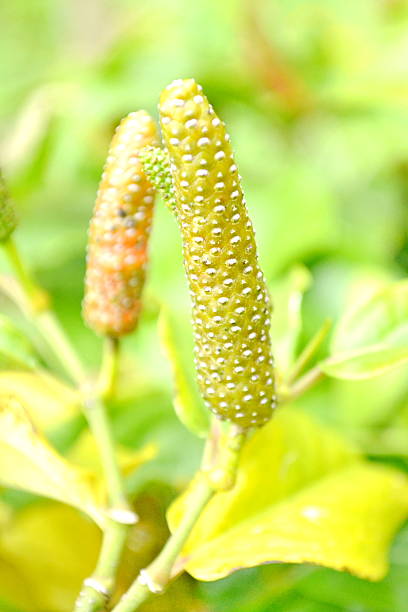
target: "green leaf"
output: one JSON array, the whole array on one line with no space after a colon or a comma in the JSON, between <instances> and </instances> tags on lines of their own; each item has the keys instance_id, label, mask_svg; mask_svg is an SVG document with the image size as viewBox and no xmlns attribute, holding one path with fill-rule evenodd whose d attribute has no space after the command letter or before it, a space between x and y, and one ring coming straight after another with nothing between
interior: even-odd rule
<instances>
[{"instance_id":1,"label":"green leaf","mask_svg":"<svg viewBox=\"0 0 408 612\"><path fill-rule=\"evenodd\" d=\"M377 376L408 362L408 280L404 280L392 284L376 293L372 298L348 312L339 323L334 334L330 357L318 365L328 375L338 378L349 379L363 379Z\"/></svg>"},{"instance_id":2,"label":"green leaf","mask_svg":"<svg viewBox=\"0 0 408 612\"><path fill-rule=\"evenodd\" d=\"M194 529L182 553L180 563L196 578L202 580L217 580L240 568L251 567L268 562L313 563L341 570L347 570L361 577L375 580L384 577L387 567L387 549L394 533L408 513L408 480L400 472L363 461L355 450L331 432L316 424L303 414L285 409L250 439L244 448L236 485L232 491L216 495L207 506ZM189 502L188 492L173 504L169 512L169 524L173 531Z\"/></svg>"},{"instance_id":3,"label":"green leaf","mask_svg":"<svg viewBox=\"0 0 408 612\"><path fill-rule=\"evenodd\" d=\"M391 348L387 345L383 344L379 344L363 349L342 353L320 363L319 367L328 375L336 378L352 380L358 380L365 379L380 375L385 373L408 362L408 345L404 346Z\"/></svg>"},{"instance_id":4,"label":"green leaf","mask_svg":"<svg viewBox=\"0 0 408 612\"><path fill-rule=\"evenodd\" d=\"M408 278L404 280L392 283L380 289L369 299L359 303L345 314L334 331L331 349L332 354L353 349L361 348L388 341L403 343L404 339L408 339Z\"/></svg>"},{"instance_id":5,"label":"green leaf","mask_svg":"<svg viewBox=\"0 0 408 612\"><path fill-rule=\"evenodd\" d=\"M93 518L99 525L103 525L104 519L100 500L97 493L97 484L93 474L72 465L55 451L37 429L23 405L19 400L12 396L7 397L3 396L0 400L0 483L5 486L21 489L37 494L55 499L79 508Z\"/></svg>"},{"instance_id":6,"label":"green leaf","mask_svg":"<svg viewBox=\"0 0 408 612\"><path fill-rule=\"evenodd\" d=\"M175 317L168 309L162 307L160 314L159 327L161 343L171 365L175 388L175 396L173 402L176 413L182 423L191 431L200 437L205 437L209 429L210 417L208 410L204 406L198 388L194 385L192 377L188 375L189 369L184 359L180 346L180 334Z\"/></svg>"},{"instance_id":7,"label":"green leaf","mask_svg":"<svg viewBox=\"0 0 408 612\"><path fill-rule=\"evenodd\" d=\"M4 612L27 612L20 608L16 608L15 606L8 603L1 599L0 598L0 602L1 610Z\"/></svg>"},{"instance_id":8,"label":"green leaf","mask_svg":"<svg viewBox=\"0 0 408 612\"><path fill-rule=\"evenodd\" d=\"M310 273L307 268L301 265L296 265L289 272L281 282L273 284L270 288L273 306L273 314L271 320L271 334L273 342L273 349L280 372L288 372L295 359L297 344L302 327L302 320L301 311L303 296L304 292L310 287L312 279Z\"/></svg>"},{"instance_id":9,"label":"green leaf","mask_svg":"<svg viewBox=\"0 0 408 612\"><path fill-rule=\"evenodd\" d=\"M35 352L30 342L20 330L6 317L0 314L0 369L12 368L15 369L32 369L39 365L36 357Z\"/></svg>"}]
</instances>

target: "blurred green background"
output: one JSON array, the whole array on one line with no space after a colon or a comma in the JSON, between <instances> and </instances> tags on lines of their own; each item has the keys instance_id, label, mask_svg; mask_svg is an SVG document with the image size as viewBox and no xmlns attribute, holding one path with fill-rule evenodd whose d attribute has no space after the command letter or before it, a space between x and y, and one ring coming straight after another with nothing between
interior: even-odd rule
<instances>
[{"instance_id":1,"label":"blurred green background","mask_svg":"<svg viewBox=\"0 0 408 612\"><path fill-rule=\"evenodd\" d=\"M20 224L16 238L38 280L51 292L58 314L89 364L98 367L101 343L83 324L80 313L87 229L106 152L115 125L126 113L143 107L156 116L159 93L174 78L195 77L229 128L258 241L261 263L271 287L299 261L309 268L314 280L305 297L301 346L328 315L336 320L346 306L365 297L389 281L407 276L408 260L408 1L402 0L170 0L14 0L0 5L0 162L19 210ZM143 319L137 335L125 340L120 396L111 411L116 434L121 443L136 448L151 440L159 445L159 456L128 482L133 494L155 484L155 503L184 484L197 466L201 444L179 424L173 413L170 370L160 350L156 326L160 301L170 304L183 320L186 354L191 350L188 297L182 267L180 242L176 226L168 211L159 202L152 238L150 271ZM245 570L216 584L188 586L189 603L162 603L162 609L210 610L215 612L328 611L404 612L408 599L408 530L404 530L394 545L392 570L386 579L376 585L328 570L285 566ZM381 378L359 383L327 382L299 402L303 408L360 443L370 457L407 467L408 386L405 371L398 371ZM171 488L164 496L160 482ZM8 269L4 259L0 260L2 272ZM59 612L52 605L43 612Z\"/></svg>"}]
</instances>

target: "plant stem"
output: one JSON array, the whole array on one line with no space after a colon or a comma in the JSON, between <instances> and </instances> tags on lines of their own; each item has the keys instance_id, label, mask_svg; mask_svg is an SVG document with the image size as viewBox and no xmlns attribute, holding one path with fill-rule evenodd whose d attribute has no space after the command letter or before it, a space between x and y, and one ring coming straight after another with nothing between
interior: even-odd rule
<instances>
[{"instance_id":1,"label":"plant stem","mask_svg":"<svg viewBox=\"0 0 408 612\"><path fill-rule=\"evenodd\" d=\"M13 238L9 237L7 241L2 245L6 253L15 274L23 290L30 307L34 312L43 310L48 308L49 302L48 295L34 283L29 273L20 256L19 251Z\"/></svg>"},{"instance_id":2,"label":"plant stem","mask_svg":"<svg viewBox=\"0 0 408 612\"><path fill-rule=\"evenodd\" d=\"M228 425L226 430L220 437L216 427L212 431L207 441L201 468L194 478L188 491L188 507L179 524L156 559L146 568L141 571L138 577L113 610L113 612L134 612L150 595L163 592L174 574L176 561L193 528L206 505L217 492L228 490L234 486L240 451L245 440L245 433L233 426ZM213 448L216 448L216 456L214 461Z\"/></svg>"},{"instance_id":3,"label":"plant stem","mask_svg":"<svg viewBox=\"0 0 408 612\"><path fill-rule=\"evenodd\" d=\"M308 343L296 361L287 379L287 384L291 384L295 380L296 380L312 357L313 357L327 335L331 327L331 319L326 319L320 328Z\"/></svg>"},{"instance_id":4,"label":"plant stem","mask_svg":"<svg viewBox=\"0 0 408 612\"><path fill-rule=\"evenodd\" d=\"M104 609L111 594L117 569L130 525L136 522L137 517L129 508L119 467L116 459L114 442L107 413L99 391L89 380L86 370L52 310L50 309L47 294L35 284L24 264L14 241L9 239L4 246L12 267L24 293L28 308L34 324L58 358L66 373L83 393L83 409L91 430L97 442L107 487L110 507L106 524L99 558L93 575L84 581L84 586L74 608L78 612L96 612ZM99 380L101 388L112 393L118 358L118 342L109 342L109 356L104 357L105 364Z\"/></svg>"},{"instance_id":5,"label":"plant stem","mask_svg":"<svg viewBox=\"0 0 408 612\"><path fill-rule=\"evenodd\" d=\"M120 559L126 539L129 526L112 521L105 527L102 544L97 564L92 576L86 579L75 604L74 612L98 612L104 610L113 590L118 563Z\"/></svg>"},{"instance_id":6,"label":"plant stem","mask_svg":"<svg viewBox=\"0 0 408 612\"><path fill-rule=\"evenodd\" d=\"M114 396L118 372L120 344L118 338L107 336L104 341L103 356L98 385L99 389L99 396L107 400Z\"/></svg>"},{"instance_id":7,"label":"plant stem","mask_svg":"<svg viewBox=\"0 0 408 612\"><path fill-rule=\"evenodd\" d=\"M87 375L83 366L53 311L48 309L35 314L34 317L36 326L46 341L51 347L58 358L66 373L70 378L78 387L82 387L85 383L87 379Z\"/></svg>"},{"instance_id":8,"label":"plant stem","mask_svg":"<svg viewBox=\"0 0 408 612\"><path fill-rule=\"evenodd\" d=\"M84 368L70 342L57 319L54 312L50 309L50 301L49 297L45 291L38 287L31 277L21 257L17 247L13 239L9 238L4 247L10 263L23 291L32 320L44 339L51 348L70 379L79 386L83 385L87 377Z\"/></svg>"},{"instance_id":9,"label":"plant stem","mask_svg":"<svg viewBox=\"0 0 408 612\"><path fill-rule=\"evenodd\" d=\"M92 575L84 581L83 586L75 605L75 612L97 612L105 609L106 604L112 594L117 570L130 526L138 520L137 515L130 510L125 493L123 481L116 458L114 441L105 405L101 398L90 389L89 394L85 392L83 404L86 417L98 445L109 497L109 514L111 518L104 530L102 545L96 567ZM111 381L111 368L105 370L109 384ZM102 384L102 388L107 388L111 389L111 385ZM103 372L99 382L104 383ZM115 350L115 355L119 354Z\"/></svg>"},{"instance_id":10,"label":"plant stem","mask_svg":"<svg viewBox=\"0 0 408 612\"><path fill-rule=\"evenodd\" d=\"M317 366L310 370L283 393L280 399L280 403L287 403L295 399L301 395L319 381L325 377L325 373Z\"/></svg>"},{"instance_id":11,"label":"plant stem","mask_svg":"<svg viewBox=\"0 0 408 612\"><path fill-rule=\"evenodd\" d=\"M101 399L91 394L84 397L84 410L88 420L91 429L95 437L98 441L101 458L101 462L104 469L105 476L107 483L110 503L112 507L117 508L127 509L127 503L122 479L115 456L115 446L108 419L105 406Z\"/></svg>"},{"instance_id":12,"label":"plant stem","mask_svg":"<svg viewBox=\"0 0 408 612\"><path fill-rule=\"evenodd\" d=\"M171 571L175 562L193 527L204 508L216 491L205 477L200 477L190 492L188 509L178 527L174 532L156 559L148 567L141 571L138 578L116 606L113 612L132 612L153 593L161 593L167 585L171 577Z\"/></svg>"}]
</instances>

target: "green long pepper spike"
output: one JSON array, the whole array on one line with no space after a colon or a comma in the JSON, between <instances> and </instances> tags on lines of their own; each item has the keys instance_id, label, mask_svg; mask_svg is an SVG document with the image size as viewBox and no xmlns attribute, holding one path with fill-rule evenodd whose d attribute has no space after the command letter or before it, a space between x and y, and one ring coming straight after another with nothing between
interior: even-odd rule
<instances>
[{"instance_id":1,"label":"green long pepper spike","mask_svg":"<svg viewBox=\"0 0 408 612\"><path fill-rule=\"evenodd\" d=\"M4 179L0 170L0 242L5 242L14 231L17 225L17 219L14 207L9 197L6 187Z\"/></svg>"},{"instance_id":2,"label":"green long pepper spike","mask_svg":"<svg viewBox=\"0 0 408 612\"><path fill-rule=\"evenodd\" d=\"M198 85L193 79L173 81L162 93L160 107L163 140L170 157L172 178L176 197L175 210L183 241L184 260L192 297L196 364L199 385L207 406L219 417L233 422L244 428L264 425L269 420L276 405L273 366L269 334L271 306L263 274L258 265L254 231L248 216L228 134Z\"/></svg>"}]
</instances>

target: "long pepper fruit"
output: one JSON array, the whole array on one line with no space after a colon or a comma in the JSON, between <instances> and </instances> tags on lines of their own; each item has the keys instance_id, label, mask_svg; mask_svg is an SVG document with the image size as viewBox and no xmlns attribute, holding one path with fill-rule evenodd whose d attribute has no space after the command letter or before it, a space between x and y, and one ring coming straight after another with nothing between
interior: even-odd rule
<instances>
[{"instance_id":1,"label":"long pepper fruit","mask_svg":"<svg viewBox=\"0 0 408 612\"><path fill-rule=\"evenodd\" d=\"M258 265L254 231L249 219L229 138L224 123L220 120L194 80L176 80L163 91L160 104L161 124L164 143L170 157L172 177L176 200L176 215L182 235L184 258L193 306L196 365L199 384L206 404L218 417L234 422L243 428L261 426L269 420L276 403L273 368L269 331L271 306L263 274Z\"/></svg>"},{"instance_id":2,"label":"long pepper fruit","mask_svg":"<svg viewBox=\"0 0 408 612\"><path fill-rule=\"evenodd\" d=\"M130 114L120 122L112 141L99 189L92 219L90 224L83 310L84 319L93 330L103 335L118 337L131 332L137 324L141 308L141 295L145 280L149 238L154 200L154 189L144 173L139 155L141 150L147 146L157 145L157 131L153 119L144 111L138 111Z\"/></svg>"}]
</instances>

